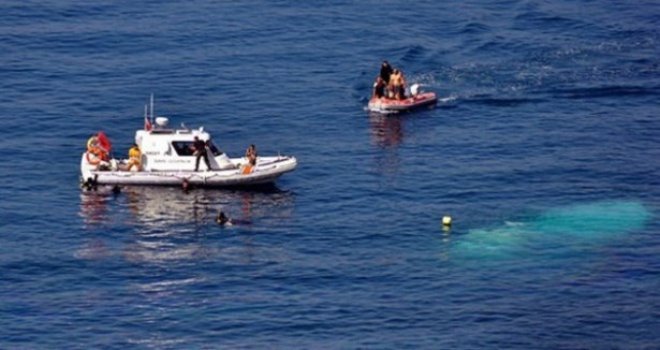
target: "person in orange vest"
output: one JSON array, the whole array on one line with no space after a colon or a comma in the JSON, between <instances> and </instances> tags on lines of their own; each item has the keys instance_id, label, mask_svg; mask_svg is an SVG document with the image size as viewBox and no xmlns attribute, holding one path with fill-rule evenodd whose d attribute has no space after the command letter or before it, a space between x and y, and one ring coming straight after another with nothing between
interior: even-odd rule
<instances>
[{"instance_id":1,"label":"person in orange vest","mask_svg":"<svg viewBox=\"0 0 660 350\"><path fill-rule=\"evenodd\" d=\"M254 144L251 144L246 151L246 157L248 160L249 164L253 166L256 165L257 154L256 147Z\"/></svg>"},{"instance_id":2,"label":"person in orange vest","mask_svg":"<svg viewBox=\"0 0 660 350\"><path fill-rule=\"evenodd\" d=\"M92 165L99 165L103 162L108 162L109 158L107 151L102 148L99 141L98 132L89 138L87 142L87 161ZM94 157L90 157L91 154Z\"/></svg>"},{"instance_id":3,"label":"person in orange vest","mask_svg":"<svg viewBox=\"0 0 660 350\"><path fill-rule=\"evenodd\" d=\"M252 144L247 148L245 156L248 160L248 164L244 165L242 173L245 174L249 174L254 170L252 169L256 166L257 156L256 145Z\"/></svg>"}]
</instances>

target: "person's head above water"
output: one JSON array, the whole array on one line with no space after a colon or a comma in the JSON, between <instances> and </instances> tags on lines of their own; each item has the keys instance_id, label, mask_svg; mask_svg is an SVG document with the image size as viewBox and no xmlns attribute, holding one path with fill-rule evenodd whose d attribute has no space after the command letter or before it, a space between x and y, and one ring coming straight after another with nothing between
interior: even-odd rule
<instances>
[{"instance_id":1,"label":"person's head above water","mask_svg":"<svg viewBox=\"0 0 660 350\"><path fill-rule=\"evenodd\" d=\"M223 211L220 211L217 216L216 218L216 222L222 225L223 225L229 221L229 218L225 215Z\"/></svg>"}]
</instances>

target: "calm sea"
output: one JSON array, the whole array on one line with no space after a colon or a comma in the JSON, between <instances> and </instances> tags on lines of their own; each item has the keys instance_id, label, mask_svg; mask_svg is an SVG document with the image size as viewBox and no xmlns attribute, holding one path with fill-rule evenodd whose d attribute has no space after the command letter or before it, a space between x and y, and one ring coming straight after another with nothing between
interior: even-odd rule
<instances>
[{"instance_id":1,"label":"calm sea","mask_svg":"<svg viewBox=\"0 0 660 350\"><path fill-rule=\"evenodd\" d=\"M660 4L656 1L497 1L208 1L4 1L0 2L0 206L0 349L218 349L657 349L660 342L660 222ZM109 135L119 156L128 151L151 93L155 95L157 114L168 116L174 125L204 126L227 153L238 156L253 142L262 155L281 153L298 157L299 169L280 178L273 188L254 190L125 188L117 196L104 189L84 193L79 187L79 162L88 136L101 129ZM397 116L370 115L364 109L383 58L444 99L434 108ZM243 224L221 229L212 220L220 209ZM454 225L443 230L441 218L451 215Z\"/></svg>"}]
</instances>

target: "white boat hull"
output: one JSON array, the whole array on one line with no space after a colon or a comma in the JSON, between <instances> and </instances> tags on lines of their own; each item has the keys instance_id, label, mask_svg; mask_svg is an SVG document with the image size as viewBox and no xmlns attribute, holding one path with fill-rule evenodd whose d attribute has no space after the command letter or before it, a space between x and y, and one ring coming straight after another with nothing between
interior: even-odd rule
<instances>
[{"instance_id":1,"label":"white boat hull","mask_svg":"<svg viewBox=\"0 0 660 350\"><path fill-rule=\"evenodd\" d=\"M263 185L273 182L282 175L295 169L297 165L297 158L287 156L259 157L257 164L250 173L244 174L240 164L246 164L246 159L231 159L230 161L235 164L236 168L221 170L203 170L199 171L175 170L126 171L120 170L96 170L96 166L90 165L83 153L81 164L82 180L94 179L98 185L148 185L181 186L183 182L197 186L222 187Z\"/></svg>"}]
</instances>

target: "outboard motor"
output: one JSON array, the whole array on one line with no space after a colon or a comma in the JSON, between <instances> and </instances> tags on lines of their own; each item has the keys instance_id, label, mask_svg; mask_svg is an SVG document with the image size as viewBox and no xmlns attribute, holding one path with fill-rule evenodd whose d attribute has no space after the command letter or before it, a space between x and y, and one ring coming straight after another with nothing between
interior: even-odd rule
<instances>
[{"instance_id":1,"label":"outboard motor","mask_svg":"<svg viewBox=\"0 0 660 350\"><path fill-rule=\"evenodd\" d=\"M410 86L410 95L414 97L418 95L420 91L420 87L421 87L419 84L415 83Z\"/></svg>"}]
</instances>

